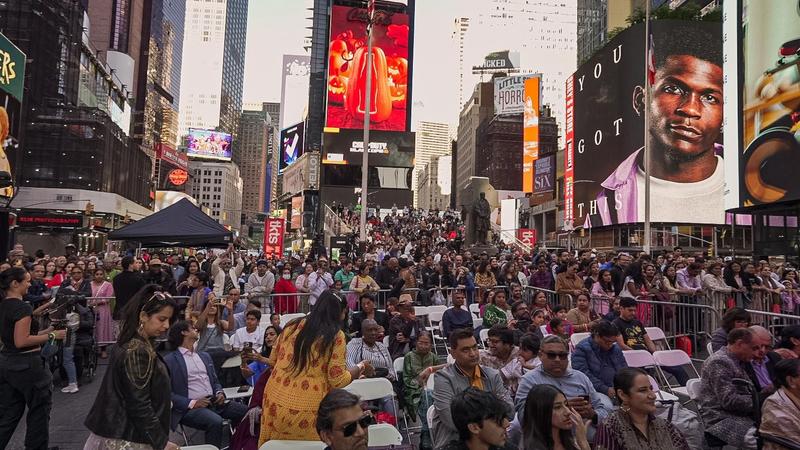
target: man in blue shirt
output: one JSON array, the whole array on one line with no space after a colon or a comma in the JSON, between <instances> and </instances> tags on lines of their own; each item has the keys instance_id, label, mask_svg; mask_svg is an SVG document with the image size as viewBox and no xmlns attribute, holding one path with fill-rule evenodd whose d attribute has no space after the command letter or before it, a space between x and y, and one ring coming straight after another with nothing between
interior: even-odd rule
<instances>
[{"instance_id":1,"label":"man in blue shirt","mask_svg":"<svg viewBox=\"0 0 800 450\"><path fill-rule=\"evenodd\" d=\"M613 399L615 395L613 380L616 373L627 366L623 353L617 344L617 338L620 333L617 327L607 321L603 320L594 325L591 330L591 335L577 345L572 356L572 367L587 376L598 393L605 394Z\"/></svg>"},{"instance_id":2,"label":"man in blue shirt","mask_svg":"<svg viewBox=\"0 0 800 450\"><path fill-rule=\"evenodd\" d=\"M443 336L449 336L453 330L465 328L473 328L473 314L464 308L465 298L465 294L463 290L455 290L452 294L452 299L453 307L446 310L442 317Z\"/></svg>"}]
</instances>

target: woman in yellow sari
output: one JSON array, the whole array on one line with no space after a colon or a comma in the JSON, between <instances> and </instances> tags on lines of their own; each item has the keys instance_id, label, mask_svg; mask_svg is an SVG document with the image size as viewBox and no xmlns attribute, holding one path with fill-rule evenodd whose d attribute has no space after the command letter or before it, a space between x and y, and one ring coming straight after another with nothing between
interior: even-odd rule
<instances>
[{"instance_id":1,"label":"woman in yellow sari","mask_svg":"<svg viewBox=\"0 0 800 450\"><path fill-rule=\"evenodd\" d=\"M332 389L347 386L351 381L364 375L369 376L375 371L368 362L363 362L348 370L345 363L346 341L342 326L348 310L346 300L339 294L329 290L323 292L316 304L314 311L305 317L290 322L283 330L269 360L272 373L265 389L259 446L269 440L320 440L315 428L317 411L322 398Z\"/></svg>"}]
</instances>

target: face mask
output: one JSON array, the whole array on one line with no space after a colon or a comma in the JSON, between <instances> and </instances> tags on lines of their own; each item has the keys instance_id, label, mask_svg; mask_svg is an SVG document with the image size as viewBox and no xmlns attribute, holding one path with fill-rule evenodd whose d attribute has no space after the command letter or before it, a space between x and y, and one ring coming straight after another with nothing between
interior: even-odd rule
<instances>
[{"instance_id":1,"label":"face mask","mask_svg":"<svg viewBox=\"0 0 800 450\"><path fill-rule=\"evenodd\" d=\"M283 277L283 278L287 280L290 280L291 278L291 274L285 274L281 276Z\"/></svg>"}]
</instances>

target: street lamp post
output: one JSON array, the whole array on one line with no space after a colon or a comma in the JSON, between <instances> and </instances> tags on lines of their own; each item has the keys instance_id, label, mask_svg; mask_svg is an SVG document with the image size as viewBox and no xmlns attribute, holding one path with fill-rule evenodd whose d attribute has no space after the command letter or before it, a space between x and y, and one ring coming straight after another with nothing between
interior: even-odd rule
<instances>
[{"instance_id":1,"label":"street lamp post","mask_svg":"<svg viewBox=\"0 0 800 450\"><path fill-rule=\"evenodd\" d=\"M372 56L373 44L371 36L375 7L375 0L369 0L368 5L367 39L368 43L367 50L366 73L365 98L364 124L363 137L362 173L361 194L360 231L360 242L366 242L367 236L366 225L368 194L368 174L370 118L371 109L372 85Z\"/></svg>"}]
</instances>

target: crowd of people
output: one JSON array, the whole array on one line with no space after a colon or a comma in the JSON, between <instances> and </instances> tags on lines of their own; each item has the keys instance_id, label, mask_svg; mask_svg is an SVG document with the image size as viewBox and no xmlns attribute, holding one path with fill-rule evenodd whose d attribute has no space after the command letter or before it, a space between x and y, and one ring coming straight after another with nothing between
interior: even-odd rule
<instances>
[{"instance_id":1,"label":"crowd of people","mask_svg":"<svg viewBox=\"0 0 800 450\"><path fill-rule=\"evenodd\" d=\"M72 245L56 258L16 246L0 269L0 343L0 449L7 445L27 406L26 448L47 448L52 372L59 371L64 394L79 392L82 366L92 353L108 368L85 424L91 433L85 448L178 448L169 435L186 427L204 431L206 444L252 450L268 440L323 440L333 449L361 449L368 444L366 428L377 419L400 424L402 415L420 423L420 449L634 449L694 448L698 432L661 416L654 385L686 388L696 376L680 365L654 370L627 366L625 350L658 351L667 343L649 336L648 326L672 327L675 346L699 355L707 342L712 350L701 367L696 399L702 428L698 440L756 449L757 432L800 442L800 324L785 318L798 315L797 273L792 265L705 257L678 249L653 255L589 249L533 252L495 240L498 254L474 253L463 242L463 220L458 212L406 210L368 219L369 242L331 257L324 248L278 258L247 254L231 246L223 250L168 252L155 250L137 255L79 254ZM387 378L397 395L363 403L346 389L355 379ZM708 322L682 310L699 304L723 313L717 329L703 328ZM224 387L252 387L248 404L226 398ZM64 329L50 316L63 303L74 320ZM336 207L343 219L354 225L357 211ZM441 322L433 323L426 307L439 307Z\"/></svg>"}]
</instances>

